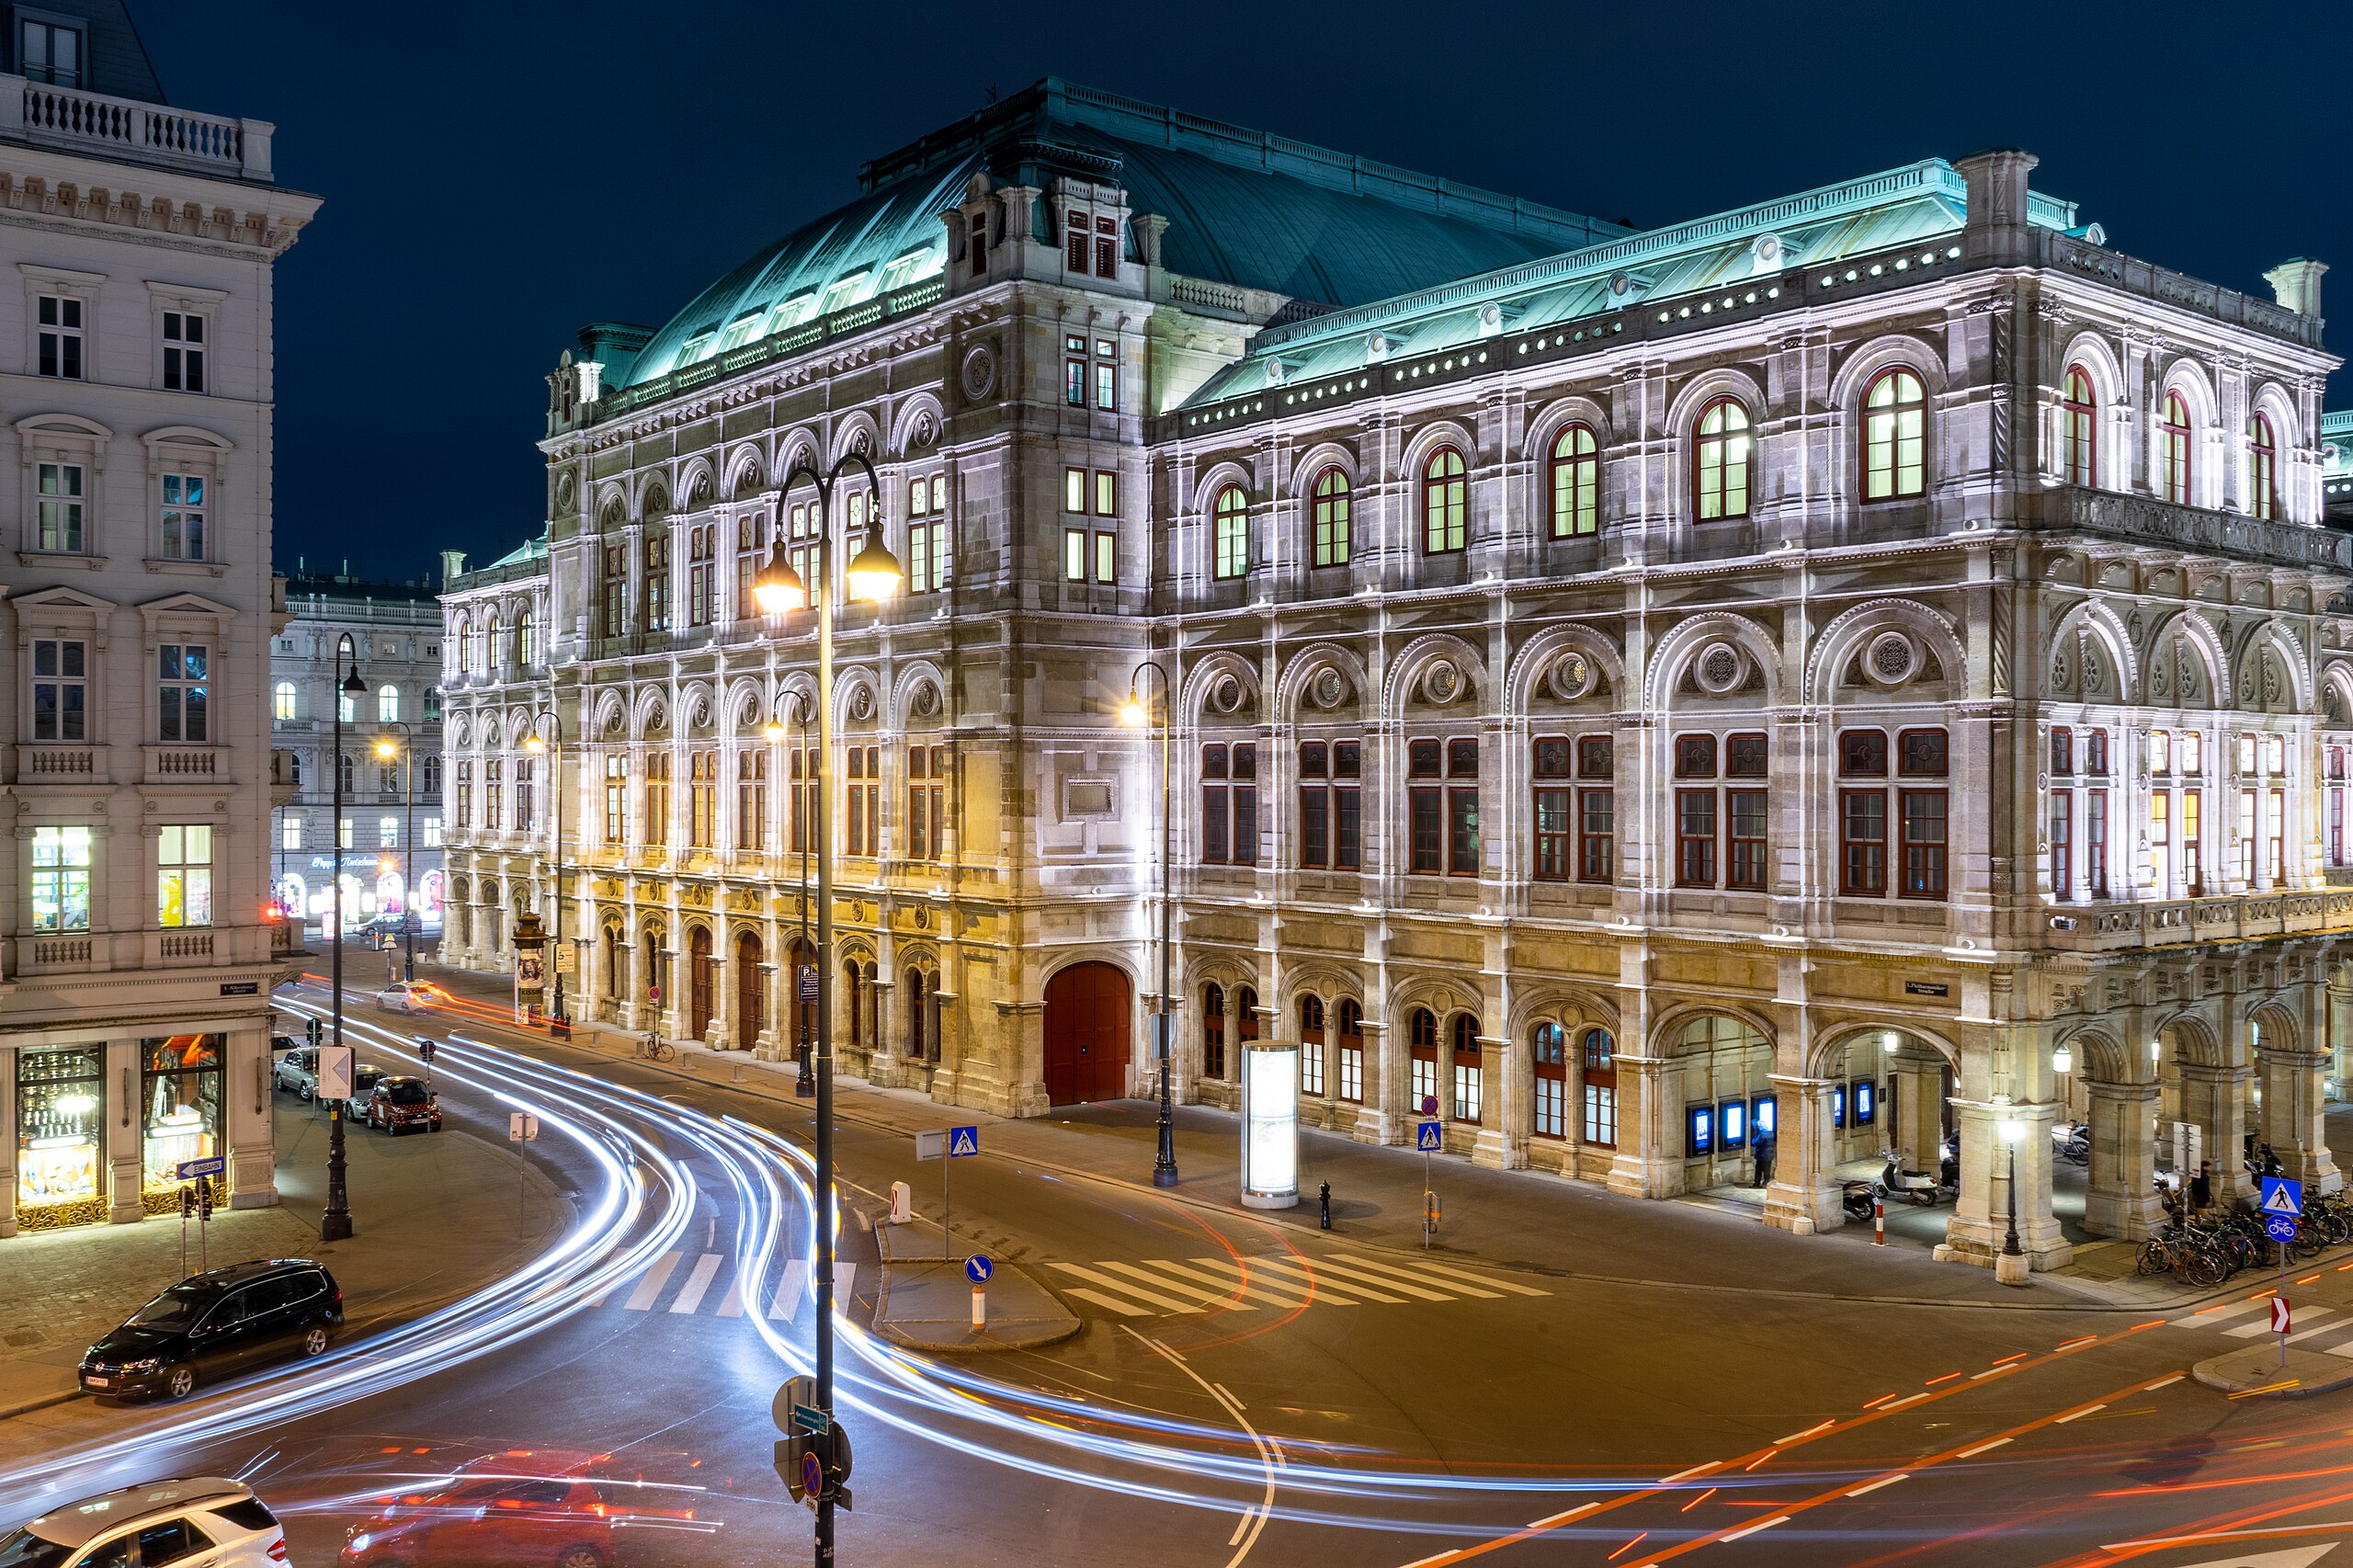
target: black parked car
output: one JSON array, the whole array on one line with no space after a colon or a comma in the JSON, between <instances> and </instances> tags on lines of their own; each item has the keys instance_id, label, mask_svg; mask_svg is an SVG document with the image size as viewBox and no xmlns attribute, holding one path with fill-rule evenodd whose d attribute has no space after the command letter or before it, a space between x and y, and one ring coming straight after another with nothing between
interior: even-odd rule
<instances>
[{"instance_id":1,"label":"black parked car","mask_svg":"<svg viewBox=\"0 0 2353 1568\"><path fill-rule=\"evenodd\" d=\"M268 1259L239 1264L191 1277L160 1295L89 1348L77 1369L82 1388L105 1398L185 1397L203 1380L217 1380L292 1352L310 1358L323 1354L344 1319L342 1293L324 1266L301 1259Z\"/></svg>"}]
</instances>

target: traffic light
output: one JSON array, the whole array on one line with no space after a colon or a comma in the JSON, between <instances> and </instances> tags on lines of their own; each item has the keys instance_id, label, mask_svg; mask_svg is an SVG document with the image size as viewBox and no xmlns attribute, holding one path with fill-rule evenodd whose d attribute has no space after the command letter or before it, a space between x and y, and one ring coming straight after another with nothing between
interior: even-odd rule
<instances>
[{"instance_id":1,"label":"traffic light","mask_svg":"<svg viewBox=\"0 0 2353 1568\"><path fill-rule=\"evenodd\" d=\"M200 1221L208 1221L213 1210L213 1199L211 1182L207 1178L199 1178L196 1184L198 1216Z\"/></svg>"},{"instance_id":2,"label":"traffic light","mask_svg":"<svg viewBox=\"0 0 2353 1568\"><path fill-rule=\"evenodd\" d=\"M420 1059L426 1064L429 1066L435 1058L437 1049L436 1042L426 1038L419 1037L416 1041L416 1045Z\"/></svg>"},{"instance_id":3,"label":"traffic light","mask_svg":"<svg viewBox=\"0 0 2353 1568\"><path fill-rule=\"evenodd\" d=\"M183 1221L194 1216L196 1206L196 1190L193 1185L184 1184L180 1190L180 1213Z\"/></svg>"},{"instance_id":4,"label":"traffic light","mask_svg":"<svg viewBox=\"0 0 2353 1568\"><path fill-rule=\"evenodd\" d=\"M307 1021L306 1030L308 1042L312 1047L318 1047L323 1043L324 1036L324 1028L323 1020L314 1017Z\"/></svg>"}]
</instances>

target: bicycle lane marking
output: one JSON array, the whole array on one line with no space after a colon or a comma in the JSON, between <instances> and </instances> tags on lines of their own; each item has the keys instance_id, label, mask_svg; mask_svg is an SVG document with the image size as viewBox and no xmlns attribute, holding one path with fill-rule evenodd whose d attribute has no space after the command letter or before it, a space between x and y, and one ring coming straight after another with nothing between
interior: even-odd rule
<instances>
[{"instance_id":1,"label":"bicycle lane marking","mask_svg":"<svg viewBox=\"0 0 2353 1568\"><path fill-rule=\"evenodd\" d=\"M1929 1381L1927 1390L1898 1400L1887 1395L1870 1402L1858 1417L1813 1427L1787 1441L1693 1467L1606 1501L1583 1505L1488 1540L1417 1560L1406 1568L1448 1568L1547 1534L1570 1522L1588 1523L1597 1517L1642 1501L1671 1494L1679 1484L1719 1472L1749 1471L1791 1449L1858 1430L1886 1417L1979 1388L1979 1384L1958 1371ZM1996 1363L2004 1370L2028 1370L2057 1362L2096 1345L2122 1342L2165 1323L2164 1318L2136 1324L2109 1335L2080 1336L2029 1360ZM2108 1397L2109 1401L2180 1381L2186 1374L2177 1372L2133 1384ZM2086 1413L2079 1404L2038 1424L2052 1424ZM1893 1468L1876 1472L1873 1478L1880 1485L1903 1477Z\"/></svg>"}]
</instances>

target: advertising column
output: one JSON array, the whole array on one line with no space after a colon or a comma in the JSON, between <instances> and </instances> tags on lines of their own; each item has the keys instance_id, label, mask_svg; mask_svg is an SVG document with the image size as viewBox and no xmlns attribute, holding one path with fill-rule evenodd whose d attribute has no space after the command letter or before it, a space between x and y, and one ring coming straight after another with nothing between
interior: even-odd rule
<instances>
[{"instance_id":1,"label":"advertising column","mask_svg":"<svg viewBox=\"0 0 2353 1568\"><path fill-rule=\"evenodd\" d=\"M514 975L515 1008L518 1021L536 1022L545 1007L547 979L545 968L546 934L537 913L526 913L517 916L514 929L516 961Z\"/></svg>"},{"instance_id":2,"label":"advertising column","mask_svg":"<svg viewBox=\"0 0 2353 1568\"><path fill-rule=\"evenodd\" d=\"M1297 1126L1299 1048L1295 1045L1252 1042L1241 1051L1242 1128L1242 1204L1254 1209L1286 1209L1297 1205Z\"/></svg>"}]
</instances>

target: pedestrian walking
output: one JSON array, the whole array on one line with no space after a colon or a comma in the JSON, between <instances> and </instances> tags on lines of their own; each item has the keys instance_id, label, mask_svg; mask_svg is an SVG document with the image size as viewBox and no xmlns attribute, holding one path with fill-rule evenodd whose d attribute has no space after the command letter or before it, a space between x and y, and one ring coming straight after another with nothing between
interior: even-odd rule
<instances>
[{"instance_id":1,"label":"pedestrian walking","mask_svg":"<svg viewBox=\"0 0 2353 1568\"><path fill-rule=\"evenodd\" d=\"M2194 1214L2203 1211L2212 1201L2211 1162L2201 1162L2199 1171L2188 1185L2190 1211Z\"/></svg>"},{"instance_id":2,"label":"pedestrian walking","mask_svg":"<svg viewBox=\"0 0 2353 1568\"><path fill-rule=\"evenodd\" d=\"M1754 1176L1752 1186L1760 1188L1768 1186L1772 1178L1776 1153L1777 1138L1771 1128L1764 1128L1757 1131L1753 1140Z\"/></svg>"}]
</instances>

